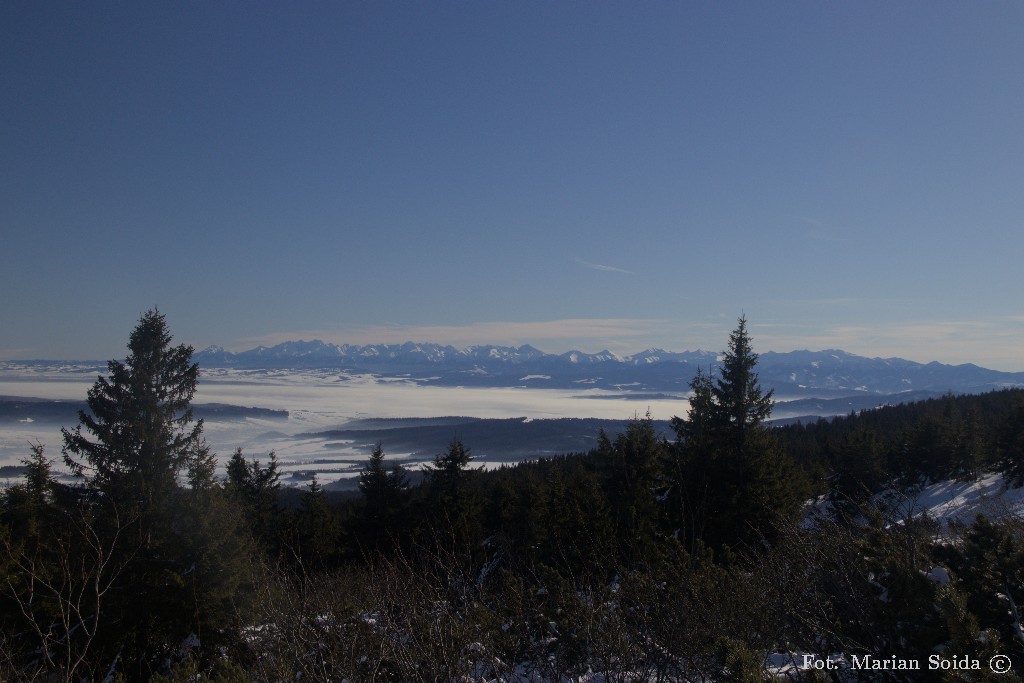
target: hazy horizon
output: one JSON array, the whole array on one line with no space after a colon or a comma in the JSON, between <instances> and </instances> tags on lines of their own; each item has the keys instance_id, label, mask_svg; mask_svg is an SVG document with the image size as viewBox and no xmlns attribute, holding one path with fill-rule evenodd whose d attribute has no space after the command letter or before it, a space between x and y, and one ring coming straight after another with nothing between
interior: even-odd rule
<instances>
[{"instance_id":1,"label":"hazy horizon","mask_svg":"<svg viewBox=\"0 0 1024 683\"><path fill-rule=\"evenodd\" d=\"M530 346L544 353L558 355L575 351L590 354L609 351L620 357L628 357L652 350L661 350L669 353L702 352L722 353L727 341L725 337L719 346L676 348L667 346L649 345L638 348L611 343L601 346L599 342L590 347L567 346L555 347L551 344L541 344L524 341L501 343L484 342L466 343L457 343L409 339L398 341L351 341L352 337L334 337L327 335L305 338L298 337L277 339L275 334L264 342L249 345L239 344L230 347L215 343L202 346L191 344L197 353L211 347L220 347L229 352L236 353L252 350L260 346L269 347L288 342L312 343L317 341L327 344L362 346L382 344L397 345L408 343L415 344L449 346L462 350L478 346L500 346L513 347ZM841 346L795 346L791 348L762 348L755 339L755 353L823 352L838 350L871 359L900 359L923 364L938 362L948 365L972 364L1003 372L1024 372L1024 365L1013 367L1000 367L984 364L968 358L954 357L950 359L937 358L897 352L878 354L861 353ZM37 357L0 357L0 362L45 362L104 363L110 360L121 360L124 356L124 351L106 358L78 356L45 358ZM175 339L173 343L190 343ZM634 348L630 352L623 348ZM756 329L756 324L749 327Z\"/></svg>"}]
</instances>

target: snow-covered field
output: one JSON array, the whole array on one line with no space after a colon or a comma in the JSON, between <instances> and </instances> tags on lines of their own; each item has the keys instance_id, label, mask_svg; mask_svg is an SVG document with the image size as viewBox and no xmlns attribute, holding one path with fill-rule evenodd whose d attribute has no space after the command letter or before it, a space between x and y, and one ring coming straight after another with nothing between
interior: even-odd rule
<instances>
[{"instance_id":1,"label":"snow-covered field","mask_svg":"<svg viewBox=\"0 0 1024 683\"><path fill-rule=\"evenodd\" d=\"M366 453L334 440L300 435L344 427L349 421L374 417L399 418L458 416L489 418L523 417L530 418L592 417L621 420L650 411L655 420L686 414L686 400L652 400L648 397L631 400L626 394L597 389L562 390L521 387L493 388L432 386L426 382L322 371L240 370L213 369L203 373L194 403L218 403L289 411L288 420L247 418L240 421L207 421L205 431L208 442L224 462L238 446L248 455L264 457L273 449L292 483L303 484L314 471L323 482L355 475L366 459ZM61 365L38 367L9 364L0 371L0 396L41 398L55 400L83 400L102 367ZM28 453L29 442L41 441L51 458L59 456L62 442L58 425L19 423L0 425L0 466L15 464ZM409 454L388 451L388 457L398 460ZM478 452L479 464L487 463L487 454Z\"/></svg>"}]
</instances>

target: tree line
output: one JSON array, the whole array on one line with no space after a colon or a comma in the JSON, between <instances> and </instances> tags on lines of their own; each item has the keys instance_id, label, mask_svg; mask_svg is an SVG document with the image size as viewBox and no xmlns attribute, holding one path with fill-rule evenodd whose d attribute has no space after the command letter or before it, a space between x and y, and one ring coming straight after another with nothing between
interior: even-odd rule
<instances>
[{"instance_id":1,"label":"tree line","mask_svg":"<svg viewBox=\"0 0 1024 683\"><path fill-rule=\"evenodd\" d=\"M650 416L636 417L620 435L599 434L595 450L482 471L474 468L471 448L456 437L426 468L419 484L377 444L359 477L359 498L333 504L316 479L289 505L274 454L258 459L236 450L221 477L190 406L200 374L188 345L174 345L163 314L149 310L130 334L126 360L112 362L90 390L77 427L63 430L63 461L76 480L61 484L41 446L32 447L23 482L3 492L0 509L0 679L18 681L561 680L597 672L612 680L640 677L676 681L764 679L767 654L797 651L907 657L1011 655L1018 672L1024 652L1017 606L1024 597L1024 528L1011 517L940 532L928 518L895 519L873 496L884 488L908 492L930 481L998 468L1024 480L1024 399L1019 391L952 398L774 429L768 427L773 395L761 387L745 318L731 334L718 373L697 372L686 417L673 418L674 440L659 439ZM832 514L807 523L807 500L825 502ZM980 680L977 672L947 674L946 680Z\"/></svg>"}]
</instances>

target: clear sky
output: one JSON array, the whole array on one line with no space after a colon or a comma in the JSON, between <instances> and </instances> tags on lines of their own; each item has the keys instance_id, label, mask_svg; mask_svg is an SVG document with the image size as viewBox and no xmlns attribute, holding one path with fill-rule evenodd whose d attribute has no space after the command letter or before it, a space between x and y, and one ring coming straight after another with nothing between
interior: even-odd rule
<instances>
[{"instance_id":1,"label":"clear sky","mask_svg":"<svg viewBox=\"0 0 1024 683\"><path fill-rule=\"evenodd\" d=\"M159 305L179 341L237 349L296 338L349 342L531 343L547 351L723 348L738 315L746 313L757 351L838 348L865 355L975 363L1003 370L1024 370L1024 2L524 2L10 2L0 4L0 358L120 358L131 328L145 309Z\"/></svg>"}]
</instances>

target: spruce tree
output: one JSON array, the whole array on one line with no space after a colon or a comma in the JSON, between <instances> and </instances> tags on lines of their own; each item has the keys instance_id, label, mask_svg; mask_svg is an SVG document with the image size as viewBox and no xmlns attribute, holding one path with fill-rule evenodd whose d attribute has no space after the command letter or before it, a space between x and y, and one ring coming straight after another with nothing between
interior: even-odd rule
<instances>
[{"instance_id":1,"label":"spruce tree","mask_svg":"<svg viewBox=\"0 0 1024 683\"><path fill-rule=\"evenodd\" d=\"M619 559L625 567L632 569L654 560L658 549L656 530L660 512L656 493L662 483L660 469L665 461L664 442L657 435L650 413L643 418L635 417L613 442L603 440L597 452L604 466L606 496L609 504L616 536L619 540Z\"/></svg>"},{"instance_id":2,"label":"spruce tree","mask_svg":"<svg viewBox=\"0 0 1024 683\"><path fill-rule=\"evenodd\" d=\"M473 458L469 450L457 436L451 440L445 452L439 454L425 470L427 477L429 493L436 517L434 533L447 536L446 543L472 548L479 539L482 529L482 504L473 476L475 471L467 469Z\"/></svg>"},{"instance_id":3,"label":"spruce tree","mask_svg":"<svg viewBox=\"0 0 1024 683\"><path fill-rule=\"evenodd\" d=\"M328 503L325 492L315 475L302 495L296 519L296 526L298 546L298 559L304 568L324 569L333 566L341 557L343 548L341 546L341 529L337 513Z\"/></svg>"},{"instance_id":4,"label":"spruce tree","mask_svg":"<svg viewBox=\"0 0 1024 683\"><path fill-rule=\"evenodd\" d=\"M778 522L796 512L806 487L778 441L764 426L773 406L772 390L763 391L755 371L758 356L753 352L745 317L740 317L736 329L732 333L716 380L699 372L691 385L693 391L688 419L675 418L672 422L679 438L676 445L680 474L675 476L677 490L682 499L675 509L688 517L676 523L691 533L691 545L701 540L719 548L771 536Z\"/></svg>"},{"instance_id":5,"label":"spruce tree","mask_svg":"<svg viewBox=\"0 0 1024 683\"><path fill-rule=\"evenodd\" d=\"M386 468L384 462L385 455L381 444L377 443L374 448L365 468L359 475L359 488L365 498L367 514L369 518L385 522L391 512L397 507L398 499L408 486L408 476L404 468L397 464L393 465L390 469Z\"/></svg>"},{"instance_id":6,"label":"spruce tree","mask_svg":"<svg viewBox=\"0 0 1024 683\"><path fill-rule=\"evenodd\" d=\"M1024 484L1024 400L1018 400L1011 413L997 431L998 444L1000 456L1000 468L1016 488Z\"/></svg>"},{"instance_id":7,"label":"spruce tree","mask_svg":"<svg viewBox=\"0 0 1024 683\"><path fill-rule=\"evenodd\" d=\"M450 513L463 510L472 471L467 469L473 458L469 450L457 436L451 440L445 452L436 456L431 464L424 468L431 489L443 512Z\"/></svg>"},{"instance_id":8,"label":"spruce tree","mask_svg":"<svg viewBox=\"0 0 1024 683\"><path fill-rule=\"evenodd\" d=\"M853 516L859 514L861 505L869 502L876 492L883 488L889 478L883 447L875 432L860 426L840 434L829 447L832 458L834 471L829 482L829 495L833 504L839 512Z\"/></svg>"},{"instance_id":9,"label":"spruce tree","mask_svg":"<svg viewBox=\"0 0 1024 683\"><path fill-rule=\"evenodd\" d=\"M366 467L359 475L359 488L366 499L368 507L372 507L371 503L376 503L384 497L387 489L387 473L384 463L384 455L382 444L378 442L374 447L368 460Z\"/></svg>"},{"instance_id":10,"label":"spruce tree","mask_svg":"<svg viewBox=\"0 0 1024 683\"><path fill-rule=\"evenodd\" d=\"M131 334L128 346L130 352L124 362L108 362L109 377L100 376L87 394L88 411L79 411L79 425L73 430L63 429L65 463L74 473L84 479L88 488L126 504L144 516L157 509L177 487L179 477L206 459L202 419L194 423L190 404L197 386L199 366L191 361L193 347L184 345L171 346L172 337L163 314L152 310L145 313Z\"/></svg>"},{"instance_id":11,"label":"spruce tree","mask_svg":"<svg viewBox=\"0 0 1024 683\"><path fill-rule=\"evenodd\" d=\"M200 637L203 657L212 656L237 612L243 558L248 551L237 519L223 507L223 496L212 480L213 457L203 440L203 422L193 420L191 404L198 382L199 368L191 359L193 347L173 344L164 315L153 309L144 313L130 336L125 362L109 361L107 377L100 376L88 393L88 411L79 412L79 425L73 430L63 429L65 463L81 479L80 500L88 507L89 531L99 547L109 548L109 566L119 567L107 594L94 645L130 679L145 679L179 653L181 644L191 633Z\"/></svg>"},{"instance_id":12,"label":"spruce tree","mask_svg":"<svg viewBox=\"0 0 1024 683\"><path fill-rule=\"evenodd\" d=\"M21 460L25 470L25 481L24 488L33 509L40 510L49 505L53 498L57 484L51 471L52 460L45 455L44 448L41 443L37 442L30 446L32 455Z\"/></svg>"},{"instance_id":13,"label":"spruce tree","mask_svg":"<svg viewBox=\"0 0 1024 683\"><path fill-rule=\"evenodd\" d=\"M273 548L278 540L276 534L281 511L279 507L280 475L276 453L270 452L267 466L261 465L258 459L247 460L239 446L226 465L227 479L224 487L240 505L254 538L263 543L266 547Z\"/></svg>"},{"instance_id":14,"label":"spruce tree","mask_svg":"<svg viewBox=\"0 0 1024 683\"><path fill-rule=\"evenodd\" d=\"M446 451L435 457L431 466L426 469L432 480L452 484L464 480L466 476L466 469L473 458L469 450L457 436L450 441Z\"/></svg>"},{"instance_id":15,"label":"spruce tree","mask_svg":"<svg viewBox=\"0 0 1024 683\"><path fill-rule=\"evenodd\" d=\"M770 416L773 405L773 390L763 391L755 371L758 355L753 352L749 335L746 329L746 317L741 315L736 329L731 333L718 378L711 391L714 400L716 428L722 431L734 445L742 444L748 431L755 430Z\"/></svg>"},{"instance_id":16,"label":"spruce tree","mask_svg":"<svg viewBox=\"0 0 1024 683\"><path fill-rule=\"evenodd\" d=\"M402 529L398 528L408 488L408 476L404 468L395 463L389 470L384 463L385 455L381 444L377 443L374 448L364 470L359 474L359 488L364 497L365 505L360 526L360 534L363 543L372 548L382 548L389 539L394 539Z\"/></svg>"},{"instance_id":17,"label":"spruce tree","mask_svg":"<svg viewBox=\"0 0 1024 683\"><path fill-rule=\"evenodd\" d=\"M709 502L710 484L718 454L712 432L716 407L714 400L712 375L699 368L690 385L689 411L686 419L673 416L672 425L678 439L670 451L667 476L671 486L666 497L668 521L672 532L682 534L692 552L696 550L696 544L704 539L704 533L710 508Z\"/></svg>"}]
</instances>

